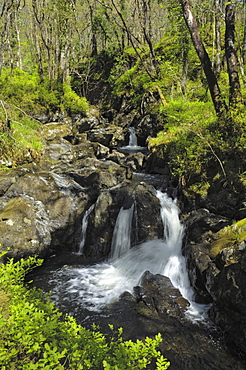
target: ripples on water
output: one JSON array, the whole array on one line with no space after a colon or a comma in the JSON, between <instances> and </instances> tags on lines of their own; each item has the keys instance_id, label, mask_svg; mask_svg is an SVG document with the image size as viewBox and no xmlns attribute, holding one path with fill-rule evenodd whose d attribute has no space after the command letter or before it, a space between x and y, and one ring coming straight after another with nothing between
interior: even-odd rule
<instances>
[{"instance_id":1,"label":"ripples on water","mask_svg":"<svg viewBox=\"0 0 246 370\"><path fill-rule=\"evenodd\" d=\"M154 274L161 274L169 277L173 284L190 303L187 313L191 320L196 321L205 319L207 306L196 304L193 300L193 292L189 280L185 260L181 252L183 233L184 229L179 220L179 210L175 202L164 193L157 191L157 195L160 201L161 207L161 214L164 226L164 235L163 239L149 241L141 244L130 249L131 224L133 211L133 206L126 210L121 209L116 224L112 246L111 258L106 262L99 263L91 266L73 267L65 266L55 271L49 284L53 285L51 298L61 307L69 303L73 302L75 307L80 307L93 312L99 312L108 305L116 301L121 294L125 291L133 292L133 287L138 285L142 274L147 270Z\"/></svg>"}]
</instances>

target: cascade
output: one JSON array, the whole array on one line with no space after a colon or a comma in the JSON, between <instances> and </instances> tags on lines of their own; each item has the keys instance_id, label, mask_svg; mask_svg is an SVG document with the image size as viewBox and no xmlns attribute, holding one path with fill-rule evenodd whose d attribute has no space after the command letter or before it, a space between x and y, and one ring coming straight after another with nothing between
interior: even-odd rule
<instances>
[{"instance_id":1,"label":"cascade","mask_svg":"<svg viewBox=\"0 0 246 370\"><path fill-rule=\"evenodd\" d=\"M137 135L136 137L135 129L134 127L130 127L129 130L130 135L129 138L129 146L131 147L138 146Z\"/></svg>"},{"instance_id":2,"label":"cascade","mask_svg":"<svg viewBox=\"0 0 246 370\"><path fill-rule=\"evenodd\" d=\"M85 213L82 219L82 223L81 240L80 242L78 254L81 255L83 252L85 242L86 238L86 233L88 224L88 220L89 216L94 208L95 206L95 204L92 204L88 210Z\"/></svg>"},{"instance_id":3,"label":"cascade","mask_svg":"<svg viewBox=\"0 0 246 370\"><path fill-rule=\"evenodd\" d=\"M112 241L111 245L111 249L110 258L113 260L115 260L121 256L129 250L131 245L131 231L133 211L134 207L134 202L131 207L127 209L121 208L117 218L116 223L114 229Z\"/></svg>"},{"instance_id":4,"label":"cascade","mask_svg":"<svg viewBox=\"0 0 246 370\"><path fill-rule=\"evenodd\" d=\"M128 130L130 135L129 138L129 144L126 146L122 146L124 147L119 148L120 151L124 153L133 153L141 151L146 151L147 148L146 147L142 147L138 145L138 140L137 136L135 132L135 128L130 126Z\"/></svg>"},{"instance_id":5,"label":"cascade","mask_svg":"<svg viewBox=\"0 0 246 370\"><path fill-rule=\"evenodd\" d=\"M181 250L183 233L184 229L179 220L179 210L175 202L164 193L157 191L156 194L160 201L161 207L161 214L164 226L164 234L163 239L152 240L130 248L131 227L134 204L128 209L121 208L116 222L112 244L112 249L110 257L108 261L89 266L70 268L66 266L57 271L55 278L57 282L53 292L53 299L58 301L61 306L61 298L66 301L74 301L77 306L79 305L91 311L98 312L109 304L115 302L121 294L125 291L133 292L133 287L139 284L142 274L147 270L154 274L161 274L169 277L174 286L179 289L181 293L190 303L190 307L187 313L192 320L203 320L205 310L205 306L193 303L193 292L190 285L184 257Z\"/></svg>"}]
</instances>

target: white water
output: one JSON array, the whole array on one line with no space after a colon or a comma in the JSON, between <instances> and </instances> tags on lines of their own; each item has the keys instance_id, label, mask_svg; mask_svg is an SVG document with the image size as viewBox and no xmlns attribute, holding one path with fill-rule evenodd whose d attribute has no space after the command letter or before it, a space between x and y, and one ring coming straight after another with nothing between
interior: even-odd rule
<instances>
[{"instance_id":1,"label":"white water","mask_svg":"<svg viewBox=\"0 0 246 370\"><path fill-rule=\"evenodd\" d=\"M113 260L111 261L116 260L124 254L130 249L131 245L131 234L132 218L133 214L134 204L132 204L132 206L128 209L121 208L117 218L116 223L114 229L111 247L110 259Z\"/></svg>"},{"instance_id":2,"label":"white water","mask_svg":"<svg viewBox=\"0 0 246 370\"><path fill-rule=\"evenodd\" d=\"M136 137L135 129L134 127L130 127L129 130L130 134L129 141L129 146L138 146L137 135Z\"/></svg>"},{"instance_id":3,"label":"white water","mask_svg":"<svg viewBox=\"0 0 246 370\"><path fill-rule=\"evenodd\" d=\"M76 300L76 303L92 311L99 311L106 305L116 301L120 295L125 291L133 292L133 287L139 284L140 279L143 273L147 270L154 274L161 274L169 277L173 284L190 303L190 307L186 314L193 320L202 320L205 314L204 305L198 305L193 302L193 292L190 285L184 257L181 252L182 240L184 229L179 220L179 210L175 202L165 194L158 191L156 192L161 204L161 214L164 226L164 235L163 239L149 241L130 249L130 240L133 206L127 210L121 209L119 213L115 228L115 231L112 243L112 250L110 259L106 262L86 267L74 268L66 266L56 272L56 287L53 291L53 297L59 300L62 294L69 300Z\"/></svg>"},{"instance_id":4,"label":"white water","mask_svg":"<svg viewBox=\"0 0 246 370\"><path fill-rule=\"evenodd\" d=\"M128 145L121 148L122 150L131 151L139 151L147 149L138 145L138 140L137 136L135 132L135 128L133 127L129 127L128 132L129 130L129 143Z\"/></svg>"},{"instance_id":5,"label":"white water","mask_svg":"<svg viewBox=\"0 0 246 370\"><path fill-rule=\"evenodd\" d=\"M95 204L92 204L91 206L85 213L82 220L82 224L81 241L79 247L78 255L79 254L80 256L83 252L84 247L86 238L86 233L88 224L88 220L89 216L94 208L95 206Z\"/></svg>"}]
</instances>

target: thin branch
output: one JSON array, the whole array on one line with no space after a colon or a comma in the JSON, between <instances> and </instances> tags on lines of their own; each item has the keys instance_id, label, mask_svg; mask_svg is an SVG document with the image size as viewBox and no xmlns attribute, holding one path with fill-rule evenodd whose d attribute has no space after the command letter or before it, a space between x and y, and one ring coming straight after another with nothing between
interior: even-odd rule
<instances>
[{"instance_id":1,"label":"thin branch","mask_svg":"<svg viewBox=\"0 0 246 370\"><path fill-rule=\"evenodd\" d=\"M20 108L12 103L8 102L8 103L5 102L5 104L9 104L9 105L13 106L13 107L21 112L26 116L31 119L39 123L41 122L39 121L33 117L29 115L24 111ZM0 100L2 104L3 104L3 100ZM6 110L4 107L5 113L6 115Z\"/></svg>"},{"instance_id":2,"label":"thin branch","mask_svg":"<svg viewBox=\"0 0 246 370\"><path fill-rule=\"evenodd\" d=\"M8 121L8 116L7 111L2 100L0 100L0 102L5 113L6 121L7 123Z\"/></svg>"}]
</instances>

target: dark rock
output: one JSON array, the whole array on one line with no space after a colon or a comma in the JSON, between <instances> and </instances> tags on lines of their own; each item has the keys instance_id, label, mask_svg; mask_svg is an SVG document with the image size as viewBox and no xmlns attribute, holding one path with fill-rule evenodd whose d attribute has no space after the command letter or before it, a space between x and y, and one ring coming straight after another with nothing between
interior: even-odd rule
<instances>
[{"instance_id":1,"label":"dark rock","mask_svg":"<svg viewBox=\"0 0 246 370\"><path fill-rule=\"evenodd\" d=\"M136 229L133 233L137 234L137 243L140 243L157 238L163 238L163 226L162 221L160 215L160 204L159 200L156 196L155 191L153 187L147 184L142 182L135 187L135 198L136 206L137 222Z\"/></svg>"},{"instance_id":2,"label":"dark rock","mask_svg":"<svg viewBox=\"0 0 246 370\"><path fill-rule=\"evenodd\" d=\"M193 211L186 220L187 228L187 239L183 251L186 257L189 274L191 282L196 292L198 301L205 302L214 302L210 311L210 316L213 320L223 331L228 342L234 346L241 353L246 354L246 290L246 272L245 268L246 252L244 246L244 242L246 234L246 220L244 219L231 226L224 226L229 224L229 220L223 217L210 214L207 210Z\"/></svg>"},{"instance_id":3,"label":"dark rock","mask_svg":"<svg viewBox=\"0 0 246 370\"><path fill-rule=\"evenodd\" d=\"M50 219L42 203L29 197L19 196L9 200L5 207L4 207L0 213L0 244L2 250L9 250L7 257L13 257L17 259L31 255L38 255L42 257L46 255L47 251L50 246L51 238Z\"/></svg>"},{"instance_id":4,"label":"dark rock","mask_svg":"<svg viewBox=\"0 0 246 370\"><path fill-rule=\"evenodd\" d=\"M143 302L148 308L152 312L150 316L156 315L161 318L165 318L167 315L178 318L179 321L187 320L185 316L186 309L189 305L188 301L184 299L178 289L174 288L169 278L161 275L155 275L147 271L141 276L140 282L140 286L134 288L135 295L138 302ZM141 309L137 312L141 315Z\"/></svg>"}]
</instances>

